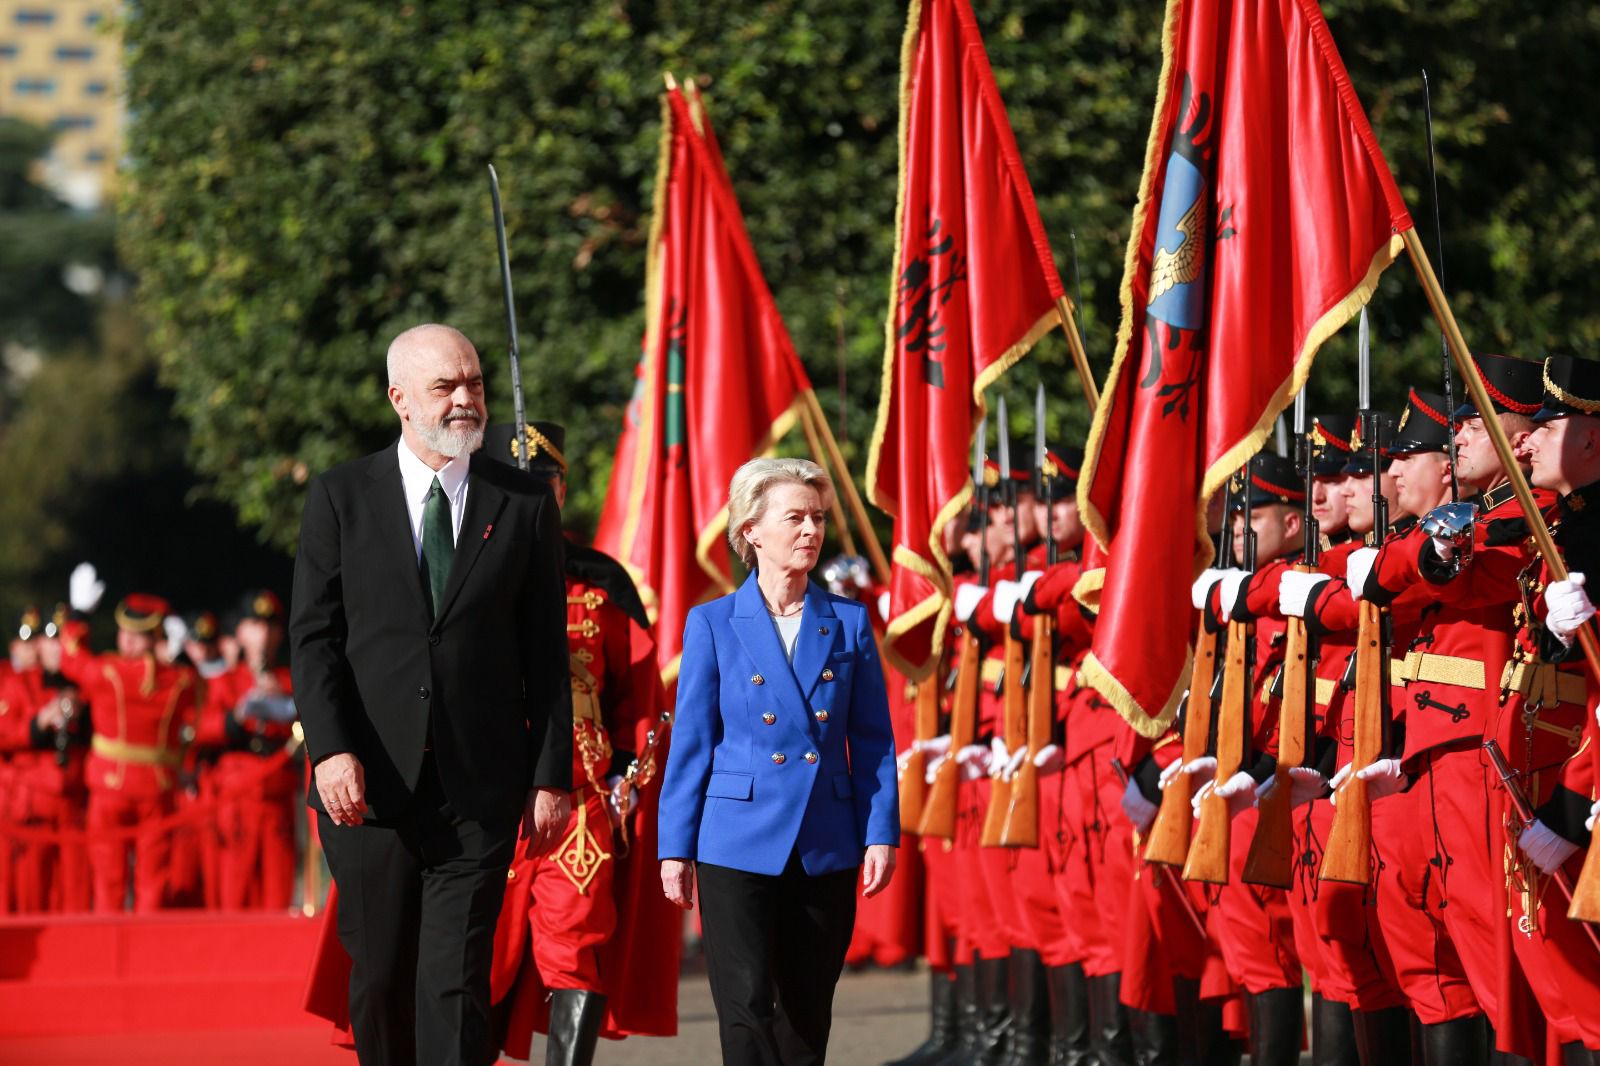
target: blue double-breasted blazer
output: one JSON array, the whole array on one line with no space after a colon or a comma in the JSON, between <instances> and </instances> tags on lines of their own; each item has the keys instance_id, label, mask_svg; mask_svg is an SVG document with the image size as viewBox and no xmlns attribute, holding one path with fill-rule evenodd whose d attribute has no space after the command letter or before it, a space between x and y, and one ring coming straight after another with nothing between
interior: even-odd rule
<instances>
[{"instance_id":1,"label":"blue double-breasted blazer","mask_svg":"<svg viewBox=\"0 0 1600 1066\"><path fill-rule=\"evenodd\" d=\"M693 609L686 619L672 739L659 806L658 857L694 860L761 874L778 875L797 851L807 874L816 875L860 865L867 844L899 845L899 823L895 749L884 677L866 606L808 585L792 667L752 573L738 591Z\"/></svg>"}]
</instances>

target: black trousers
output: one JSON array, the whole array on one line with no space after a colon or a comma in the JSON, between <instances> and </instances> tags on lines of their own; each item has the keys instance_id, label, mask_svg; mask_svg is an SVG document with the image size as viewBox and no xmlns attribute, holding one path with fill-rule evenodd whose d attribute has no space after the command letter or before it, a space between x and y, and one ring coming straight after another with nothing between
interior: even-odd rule
<instances>
[{"instance_id":1,"label":"black trousers","mask_svg":"<svg viewBox=\"0 0 1600 1066\"><path fill-rule=\"evenodd\" d=\"M318 813L321 839L339 894L337 932L353 963L349 992L350 1017L360 1066L486 1066L497 1059L490 1022L490 971L494 933L520 823L514 816L499 824L463 819L450 808L428 754L411 808L400 818L355 826L336 827L327 815Z\"/></svg>"},{"instance_id":2,"label":"black trousers","mask_svg":"<svg viewBox=\"0 0 1600 1066\"><path fill-rule=\"evenodd\" d=\"M834 993L854 927L858 867L816 876L807 876L797 855L792 855L780 876L762 875L698 862L697 881L705 951L713 1000L718 1014L721 1049L725 1066L807 1066L825 1063Z\"/></svg>"}]
</instances>

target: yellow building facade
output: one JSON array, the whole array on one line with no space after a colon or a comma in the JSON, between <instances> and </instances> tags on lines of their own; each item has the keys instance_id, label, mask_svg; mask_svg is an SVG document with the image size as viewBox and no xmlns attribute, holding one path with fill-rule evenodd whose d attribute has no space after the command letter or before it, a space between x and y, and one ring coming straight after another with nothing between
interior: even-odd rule
<instances>
[{"instance_id":1,"label":"yellow building facade","mask_svg":"<svg viewBox=\"0 0 1600 1066\"><path fill-rule=\"evenodd\" d=\"M116 0L0 0L0 117L20 118L51 129L57 137L52 154L44 163L44 179L64 199L84 209L100 206L112 195L117 164L122 152L125 105L122 78L122 45L114 24L122 5Z\"/></svg>"}]
</instances>

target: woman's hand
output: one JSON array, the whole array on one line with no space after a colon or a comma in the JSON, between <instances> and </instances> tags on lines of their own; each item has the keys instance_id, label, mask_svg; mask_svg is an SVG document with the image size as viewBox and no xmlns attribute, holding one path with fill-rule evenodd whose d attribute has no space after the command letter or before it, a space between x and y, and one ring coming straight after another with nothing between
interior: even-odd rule
<instances>
[{"instance_id":1,"label":"woman's hand","mask_svg":"<svg viewBox=\"0 0 1600 1066\"><path fill-rule=\"evenodd\" d=\"M863 875L863 896L869 898L884 890L890 884L897 860L897 849L890 845L876 844L867 846L862 869Z\"/></svg>"},{"instance_id":2,"label":"woman's hand","mask_svg":"<svg viewBox=\"0 0 1600 1066\"><path fill-rule=\"evenodd\" d=\"M663 890L667 899L678 907L687 910L692 909L694 903L695 873L692 863L678 859L667 859L661 861L661 874Z\"/></svg>"}]
</instances>

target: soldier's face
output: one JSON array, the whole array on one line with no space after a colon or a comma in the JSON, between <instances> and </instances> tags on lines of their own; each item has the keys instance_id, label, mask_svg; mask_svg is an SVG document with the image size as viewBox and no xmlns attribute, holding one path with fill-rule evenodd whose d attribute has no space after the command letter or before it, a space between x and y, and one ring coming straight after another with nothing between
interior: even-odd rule
<instances>
[{"instance_id":1,"label":"soldier's face","mask_svg":"<svg viewBox=\"0 0 1600 1066\"><path fill-rule=\"evenodd\" d=\"M1372 532L1375 523L1372 502L1373 485L1371 475L1351 475L1344 479L1342 489L1346 504L1349 530L1362 535ZM1396 490L1394 479L1390 473L1386 472L1382 475L1381 490L1389 505L1392 521L1396 498Z\"/></svg>"},{"instance_id":2,"label":"soldier's face","mask_svg":"<svg viewBox=\"0 0 1600 1066\"><path fill-rule=\"evenodd\" d=\"M1085 532L1075 498L1069 498L1055 501L1049 505L1050 521L1050 532L1057 544L1069 548L1081 544Z\"/></svg>"},{"instance_id":3,"label":"soldier's face","mask_svg":"<svg viewBox=\"0 0 1600 1066\"><path fill-rule=\"evenodd\" d=\"M1473 417L1460 422L1457 431L1457 472L1459 481L1477 491L1488 490L1505 477L1505 471L1488 432L1481 417ZM1521 450L1531 429L1531 422L1525 416L1499 413L1498 418L1515 454Z\"/></svg>"},{"instance_id":4,"label":"soldier's face","mask_svg":"<svg viewBox=\"0 0 1600 1066\"><path fill-rule=\"evenodd\" d=\"M16 638L10 642L9 650L10 660L13 668L19 671L29 670L38 665L39 657L35 645L35 641Z\"/></svg>"},{"instance_id":5,"label":"soldier's face","mask_svg":"<svg viewBox=\"0 0 1600 1066\"><path fill-rule=\"evenodd\" d=\"M1321 532L1327 534L1338 534L1348 527L1348 506L1342 487L1346 479L1344 475L1315 478L1313 484L1312 509Z\"/></svg>"},{"instance_id":6,"label":"soldier's face","mask_svg":"<svg viewBox=\"0 0 1600 1066\"><path fill-rule=\"evenodd\" d=\"M1032 492L1024 490L1018 493L1017 523L1020 539L1025 546L1031 546L1041 539L1043 526L1040 522L1036 504L1036 498Z\"/></svg>"},{"instance_id":7,"label":"soldier's face","mask_svg":"<svg viewBox=\"0 0 1600 1066\"><path fill-rule=\"evenodd\" d=\"M1397 494L1396 501L1400 509L1406 513L1420 517L1449 498L1449 464L1445 454L1428 452L1397 456L1393 462L1390 471L1395 481Z\"/></svg>"},{"instance_id":8,"label":"soldier's face","mask_svg":"<svg viewBox=\"0 0 1600 1066\"><path fill-rule=\"evenodd\" d=\"M55 638L42 637L30 642L36 646L39 664L43 669L49 672L55 672L59 670L61 662L61 649L59 640Z\"/></svg>"},{"instance_id":9,"label":"soldier's face","mask_svg":"<svg viewBox=\"0 0 1600 1066\"><path fill-rule=\"evenodd\" d=\"M1537 424L1525 441L1519 457L1530 465L1532 485L1564 494L1600 478L1600 418L1574 415Z\"/></svg>"},{"instance_id":10,"label":"soldier's face","mask_svg":"<svg viewBox=\"0 0 1600 1066\"><path fill-rule=\"evenodd\" d=\"M119 629L117 633L117 646L119 654L128 658L140 658L154 653L156 642L156 638L153 634L133 632L125 629Z\"/></svg>"},{"instance_id":11,"label":"soldier's face","mask_svg":"<svg viewBox=\"0 0 1600 1066\"><path fill-rule=\"evenodd\" d=\"M1256 536L1256 559L1262 563L1279 558L1300 546L1303 516L1293 508L1280 503L1251 508L1250 525ZM1244 524L1239 514L1235 513L1231 527L1235 559L1243 560L1245 547Z\"/></svg>"}]
</instances>

